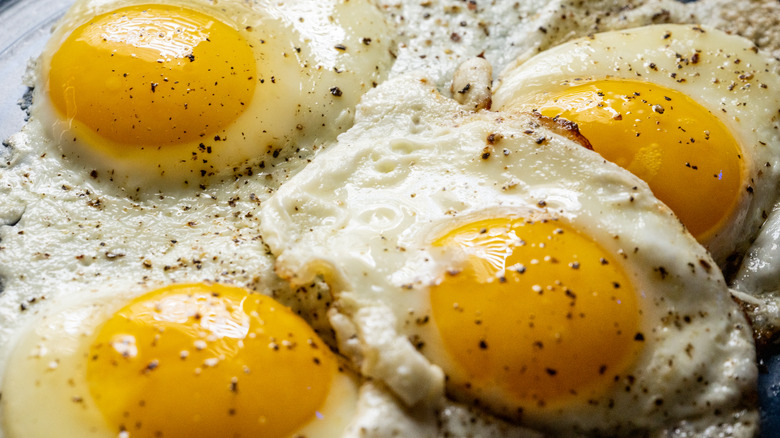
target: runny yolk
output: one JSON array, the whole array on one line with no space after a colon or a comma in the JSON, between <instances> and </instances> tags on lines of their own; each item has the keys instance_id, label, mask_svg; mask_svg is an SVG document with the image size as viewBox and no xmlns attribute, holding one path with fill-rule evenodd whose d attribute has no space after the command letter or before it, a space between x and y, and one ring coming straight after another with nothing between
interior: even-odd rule
<instances>
[{"instance_id":1,"label":"runny yolk","mask_svg":"<svg viewBox=\"0 0 780 438\"><path fill-rule=\"evenodd\" d=\"M493 218L466 224L454 229L437 239L433 244L450 253L463 255L462 265L454 266L430 291L433 317L448 353L454 362L453 367L444 366L451 387L467 394L467 398L491 405L489 393L501 402L492 408L504 415L514 416L521 410L557 406L573 399L583 400L604 390L634 361L645 339L639 330L641 316L637 294L630 280L610 254L596 243L565 224L554 220L529 221L517 218Z\"/></svg>"},{"instance_id":2,"label":"runny yolk","mask_svg":"<svg viewBox=\"0 0 780 438\"><path fill-rule=\"evenodd\" d=\"M301 318L269 297L225 285L186 284L169 286L139 297L113 315L99 330L90 348L87 369L87 379L93 399L109 423L118 432L127 431L131 437L285 437L315 418L329 391L338 366L335 357Z\"/></svg>"},{"instance_id":3,"label":"runny yolk","mask_svg":"<svg viewBox=\"0 0 780 438\"><path fill-rule=\"evenodd\" d=\"M740 198L744 176L741 147L723 123L708 110L683 93L649 82L610 79L593 81L534 96L527 96L526 100L515 101L511 105L535 110L548 117L559 116L577 123L581 132L604 158L625 168L647 182L656 197L669 206L698 240L704 243L729 220Z\"/></svg>"},{"instance_id":4,"label":"runny yolk","mask_svg":"<svg viewBox=\"0 0 780 438\"><path fill-rule=\"evenodd\" d=\"M255 93L256 63L251 46L236 30L212 17L190 9L165 5L135 5L97 16L71 33L53 56L48 77L49 95L58 112L73 123L83 124L87 129L87 135L113 141L116 147L145 146L170 146L196 140L226 127L241 115ZM106 142L90 141L98 145Z\"/></svg>"}]
</instances>

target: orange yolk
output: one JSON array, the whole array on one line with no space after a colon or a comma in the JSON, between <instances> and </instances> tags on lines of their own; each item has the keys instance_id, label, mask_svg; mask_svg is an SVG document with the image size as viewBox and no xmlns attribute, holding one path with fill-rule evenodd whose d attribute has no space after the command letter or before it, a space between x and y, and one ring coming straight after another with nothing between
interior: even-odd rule
<instances>
[{"instance_id":1,"label":"orange yolk","mask_svg":"<svg viewBox=\"0 0 780 438\"><path fill-rule=\"evenodd\" d=\"M338 366L334 356L302 319L269 297L225 285L185 284L169 286L139 297L117 312L100 328L90 347L87 376L91 394L110 425L117 431L127 431L131 437L285 437L315 418L326 398Z\"/></svg>"},{"instance_id":2,"label":"orange yolk","mask_svg":"<svg viewBox=\"0 0 780 438\"><path fill-rule=\"evenodd\" d=\"M255 88L256 63L252 47L236 30L212 17L193 10L167 5L135 5L100 15L73 31L52 58L48 79L49 95L58 112L73 123L83 125L92 145L106 144L98 138L111 140L116 148L175 145L195 140L223 129L239 117L253 97Z\"/></svg>"},{"instance_id":3,"label":"orange yolk","mask_svg":"<svg viewBox=\"0 0 780 438\"><path fill-rule=\"evenodd\" d=\"M581 132L604 158L625 168L647 182L654 194L671 208L696 238L704 242L730 219L742 193L744 173L740 146L723 123L715 115L686 95L672 89L646 82L626 80L599 80L569 87L515 101L510 106L533 109L548 117L561 117L577 123Z\"/></svg>"},{"instance_id":4,"label":"orange yolk","mask_svg":"<svg viewBox=\"0 0 780 438\"><path fill-rule=\"evenodd\" d=\"M593 241L564 224L553 220L529 221L517 218L493 218L470 223L451 230L434 242L435 246L463 256L462 265L453 267L430 291L433 318L454 365L445 371L453 388L467 393L467 398L491 402L482 396L489 391L499 391L501 414L512 416L520 410L559 405L571 399L594 396L611 385L615 377L633 363L645 338L639 331L640 317L639 300L630 280L610 254Z\"/></svg>"}]
</instances>

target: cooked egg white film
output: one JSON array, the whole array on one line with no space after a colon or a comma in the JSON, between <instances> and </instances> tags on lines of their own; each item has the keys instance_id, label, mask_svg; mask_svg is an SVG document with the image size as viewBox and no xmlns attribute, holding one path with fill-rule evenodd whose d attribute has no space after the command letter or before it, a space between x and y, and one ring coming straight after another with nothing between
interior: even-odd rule
<instances>
[{"instance_id":1,"label":"cooked egg white film","mask_svg":"<svg viewBox=\"0 0 780 438\"><path fill-rule=\"evenodd\" d=\"M357 390L352 377L341 372L336 357L304 321L273 299L235 287L212 284L184 284L165 287L143 295L114 310L109 302L98 302L82 308L66 307L67 314L53 312L29 330L12 358L3 401L6 437L64 436L120 436L121 432L136 437L247 436L285 437L301 435L325 437L341 435L354 414Z\"/></svg>"},{"instance_id":2,"label":"cooked egg white film","mask_svg":"<svg viewBox=\"0 0 780 438\"><path fill-rule=\"evenodd\" d=\"M536 111L546 116L565 118L578 124L581 132L604 157L629 170L647 182L655 195L669 206L693 235L710 250L721 268L740 258L774 202L779 173L780 139L776 114L780 108L780 97L770 90L780 89L775 60L759 52L750 41L709 28L692 25L660 25L605 33L572 41L511 65L502 72L494 88L494 109Z\"/></svg>"}]
</instances>

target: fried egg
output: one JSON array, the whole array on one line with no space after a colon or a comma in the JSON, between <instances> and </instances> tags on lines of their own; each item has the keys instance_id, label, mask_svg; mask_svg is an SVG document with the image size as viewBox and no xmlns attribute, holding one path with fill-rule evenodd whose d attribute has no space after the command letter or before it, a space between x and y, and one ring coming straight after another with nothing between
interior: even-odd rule
<instances>
[{"instance_id":1,"label":"fried egg","mask_svg":"<svg viewBox=\"0 0 780 438\"><path fill-rule=\"evenodd\" d=\"M382 80L392 63L390 29L377 9L369 3L332 1L322 2L301 1L289 3L224 1L219 2L81 0L74 5L58 25L40 60L32 117L39 120L58 153L89 174L119 183L128 190L203 184L219 176L242 174L253 167L266 167L329 139L350 126L354 107L362 94Z\"/></svg>"},{"instance_id":2,"label":"fried egg","mask_svg":"<svg viewBox=\"0 0 780 438\"><path fill-rule=\"evenodd\" d=\"M569 42L544 52L527 61L508 66L497 80L494 89L494 108L500 110L536 111L545 116L559 117L575 122L596 151L607 159L631 171L649 184L654 194L671 208L694 236L708 248L721 267L739 259L769 212L776 196L780 171L780 98L774 90L780 89L776 61L763 54L748 40L709 28L693 25L659 25L628 30L608 32Z\"/></svg>"},{"instance_id":3,"label":"fried egg","mask_svg":"<svg viewBox=\"0 0 780 438\"><path fill-rule=\"evenodd\" d=\"M441 96L422 79L406 78L390 80L368 94L360 106L355 127L340 137L338 143L286 183L262 206L261 227L264 239L276 257L276 272L295 287L322 278L334 300L329 313L342 353L350 356L362 374L387 384L408 406L435 406L447 397L483 409L488 413L556 436L668 434L674 436L732 431L741 434L756 433L757 410L751 401L757 375L751 331L714 261L640 179L559 133L552 122L535 116L496 112L462 112L456 102Z\"/></svg>"},{"instance_id":4,"label":"fried egg","mask_svg":"<svg viewBox=\"0 0 780 438\"><path fill-rule=\"evenodd\" d=\"M21 337L11 359L3 394L6 437L123 437L261 436L268 437L308 436L318 437L341 436L353 417L357 403L357 380L340 366L338 359L305 321L270 297L232 286L199 283L167 286L124 301L119 293L89 302L69 299L57 303Z\"/></svg>"}]
</instances>

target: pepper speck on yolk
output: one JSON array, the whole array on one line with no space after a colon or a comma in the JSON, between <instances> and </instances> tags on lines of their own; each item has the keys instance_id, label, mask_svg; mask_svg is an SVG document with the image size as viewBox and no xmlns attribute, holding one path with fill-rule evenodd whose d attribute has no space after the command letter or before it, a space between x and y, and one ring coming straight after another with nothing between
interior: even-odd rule
<instances>
[{"instance_id":1,"label":"pepper speck on yolk","mask_svg":"<svg viewBox=\"0 0 780 438\"><path fill-rule=\"evenodd\" d=\"M285 437L314 419L326 399L338 367L335 357L305 322L290 310L266 296L250 293L240 288L221 285L184 284L166 287L139 297L114 314L99 330L90 347L87 369L87 380L93 399L111 426L117 431L128 431L132 437L203 437L240 436Z\"/></svg>"},{"instance_id":2,"label":"pepper speck on yolk","mask_svg":"<svg viewBox=\"0 0 780 438\"><path fill-rule=\"evenodd\" d=\"M580 131L603 157L625 168L647 182L654 194L669 206L698 240L704 242L729 220L741 196L744 176L741 147L723 123L708 110L683 93L660 85L639 81L610 79L593 81L567 87L514 101L508 106L535 110L548 117L561 117L577 123Z\"/></svg>"},{"instance_id":3,"label":"pepper speck on yolk","mask_svg":"<svg viewBox=\"0 0 780 438\"><path fill-rule=\"evenodd\" d=\"M56 110L73 123L84 125L85 136L90 137L89 144L109 149L109 153L122 153L109 148L166 147L196 140L225 128L240 116L253 97L256 83L256 61L251 46L236 30L212 17L190 9L163 5L136 5L98 16L73 31L52 58L48 78L49 94Z\"/></svg>"},{"instance_id":4,"label":"pepper speck on yolk","mask_svg":"<svg viewBox=\"0 0 780 438\"><path fill-rule=\"evenodd\" d=\"M455 364L449 369L445 368L450 384L465 390L469 398L482 398L485 391L499 391L502 406L493 408L511 416L520 409L559 405L573 398L593 396L611 385L615 376L624 371L636 359L644 337L639 331L641 315L637 294L630 280L610 254L596 243L565 224L552 220L533 221L516 218L494 218L466 224L445 233L433 245L463 255L462 264L453 268L430 291L434 319L446 349Z\"/></svg>"}]
</instances>

